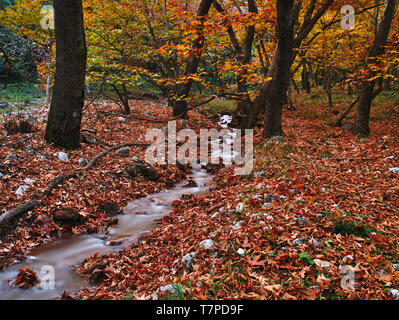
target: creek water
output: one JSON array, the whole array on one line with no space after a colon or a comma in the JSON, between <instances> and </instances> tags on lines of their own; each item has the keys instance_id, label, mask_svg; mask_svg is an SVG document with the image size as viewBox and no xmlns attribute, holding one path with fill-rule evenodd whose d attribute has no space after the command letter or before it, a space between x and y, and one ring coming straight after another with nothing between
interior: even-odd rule
<instances>
[{"instance_id":1,"label":"creek water","mask_svg":"<svg viewBox=\"0 0 399 320\"><path fill-rule=\"evenodd\" d=\"M170 213L173 201L179 199L184 195L199 195L207 192L212 185L214 176L199 166L193 166L190 178L196 182L197 187L186 187L187 180L177 184L174 188L132 201L124 208L124 214L118 216L118 224L110 228L106 234L85 235L56 240L38 247L29 252L27 259L20 263L12 265L0 273L0 300L46 300L55 299L65 291L72 293L89 285L87 278L79 275L74 271L75 266L91 255L96 253L100 255L121 250L131 244L138 241L141 235L152 230L160 219ZM41 280L46 274L46 269L49 265L54 271L54 289L49 289L40 285L29 289L23 289L17 288L13 285L19 270L28 266L34 270ZM226 128L231 118L223 115L220 122L220 126ZM212 155L225 157L230 155L222 154L221 148L214 151ZM230 144L234 138L234 132L232 134ZM233 157L234 153L229 154Z\"/></svg>"}]
</instances>

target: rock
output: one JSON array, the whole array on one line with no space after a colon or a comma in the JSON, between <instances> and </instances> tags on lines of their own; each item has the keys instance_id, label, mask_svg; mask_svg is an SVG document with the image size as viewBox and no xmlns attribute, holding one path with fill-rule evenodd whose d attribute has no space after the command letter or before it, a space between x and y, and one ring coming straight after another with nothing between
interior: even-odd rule
<instances>
[{"instance_id":1,"label":"rock","mask_svg":"<svg viewBox=\"0 0 399 320\"><path fill-rule=\"evenodd\" d=\"M273 136L275 137L271 137L269 140L269 142L274 142L275 144L275 142L279 143L283 142L283 137L281 136Z\"/></svg>"},{"instance_id":2,"label":"rock","mask_svg":"<svg viewBox=\"0 0 399 320\"><path fill-rule=\"evenodd\" d=\"M237 204L235 211L238 213L242 213L244 209L244 205L242 203L238 203L240 204Z\"/></svg>"},{"instance_id":3,"label":"rock","mask_svg":"<svg viewBox=\"0 0 399 320\"><path fill-rule=\"evenodd\" d=\"M97 209L99 210L97 211L106 213L109 217L113 217L119 214L120 212L119 206L114 202L110 201L108 201L106 202Z\"/></svg>"},{"instance_id":4,"label":"rock","mask_svg":"<svg viewBox=\"0 0 399 320\"><path fill-rule=\"evenodd\" d=\"M85 158L81 157L83 158L79 158L78 163L81 167L83 167L87 165L88 163L88 162Z\"/></svg>"},{"instance_id":5,"label":"rock","mask_svg":"<svg viewBox=\"0 0 399 320\"><path fill-rule=\"evenodd\" d=\"M287 200L287 197L283 195L282 195L278 198L281 200Z\"/></svg>"},{"instance_id":6,"label":"rock","mask_svg":"<svg viewBox=\"0 0 399 320\"><path fill-rule=\"evenodd\" d=\"M293 240L293 244L298 245L303 245L304 243L300 238L296 238L298 239Z\"/></svg>"},{"instance_id":7,"label":"rock","mask_svg":"<svg viewBox=\"0 0 399 320\"><path fill-rule=\"evenodd\" d=\"M29 155L34 155L35 153L35 151L33 147L29 145L26 149L26 153Z\"/></svg>"},{"instance_id":8,"label":"rock","mask_svg":"<svg viewBox=\"0 0 399 320\"><path fill-rule=\"evenodd\" d=\"M270 202L265 202L262 207L272 207L272 203Z\"/></svg>"},{"instance_id":9,"label":"rock","mask_svg":"<svg viewBox=\"0 0 399 320\"><path fill-rule=\"evenodd\" d=\"M121 240L111 240L107 242L106 245L109 246L118 246L122 244L124 242Z\"/></svg>"},{"instance_id":10,"label":"rock","mask_svg":"<svg viewBox=\"0 0 399 320\"><path fill-rule=\"evenodd\" d=\"M238 254L242 256L243 255L245 254L245 250L241 248L240 247L237 251Z\"/></svg>"},{"instance_id":11,"label":"rock","mask_svg":"<svg viewBox=\"0 0 399 320\"><path fill-rule=\"evenodd\" d=\"M26 190L27 190L31 187L28 185L23 185L19 187L15 193L19 196L21 197L24 196Z\"/></svg>"},{"instance_id":12,"label":"rock","mask_svg":"<svg viewBox=\"0 0 399 320\"><path fill-rule=\"evenodd\" d=\"M5 159L6 160L15 160L19 158L13 154L9 154L11 155L7 155Z\"/></svg>"},{"instance_id":13,"label":"rock","mask_svg":"<svg viewBox=\"0 0 399 320\"><path fill-rule=\"evenodd\" d=\"M398 174L399 172L399 168L390 168L389 171L395 174Z\"/></svg>"},{"instance_id":14,"label":"rock","mask_svg":"<svg viewBox=\"0 0 399 320\"><path fill-rule=\"evenodd\" d=\"M338 209L339 208L338 204L333 204L332 207Z\"/></svg>"},{"instance_id":15,"label":"rock","mask_svg":"<svg viewBox=\"0 0 399 320\"><path fill-rule=\"evenodd\" d=\"M187 125L187 121L183 119L181 120L180 121L180 125L185 126Z\"/></svg>"},{"instance_id":16,"label":"rock","mask_svg":"<svg viewBox=\"0 0 399 320\"><path fill-rule=\"evenodd\" d=\"M197 184L194 180L190 179L189 179L187 183L188 184L186 184L182 187L189 188L195 188L199 186Z\"/></svg>"},{"instance_id":17,"label":"rock","mask_svg":"<svg viewBox=\"0 0 399 320\"><path fill-rule=\"evenodd\" d=\"M326 194L328 194L329 193L327 189L323 187L322 189L321 187L321 191Z\"/></svg>"},{"instance_id":18,"label":"rock","mask_svg":"<svg viewBox=\"0 0 399 320\"><path fill-rule=\"evenodd\" d=\"M135 164L137 165L130 166L125 169L125 170L129 175L130 177L134 178L140 175L147 179L148 180L154 181L159 180L160 176L159 172L154 169L144 166L145 165Z\"/></svg>"},{"instance_id":19,"label":"rock","mask_svg":"<svg viewBox=\"0 0 399 320\"><path fill-rule=\"evenodd\" d=\"M293 218L296 223L296 225L302 228L304 227L307 222L307 219L305 217L299 216L294 216L294 218Z\"/></svg>"},{"instance_id":20,"label":"rock","mask_svg":"<svg viewBox=\"0 0 399 320\"><path fill-rule=\"evenodd\" d=\"M263 177L265 175L265 171L258 171L254 173L254 177L257 178Z\"/></svg>"},{"instance_id":21,"label":"rock","mask_svg":"<svg viewBox=\"0 0 399 320\"><path fill-rule=\"evenodd\" d=\"M390 292L394 299L399 300L399 290L395 289L390 289Z\"/></svg>"},{"instance_id":22,"label":"rock","mask_svg":"<svg viewBox=\"0 0 399 320\"><path fill-rule=\"evenodd\" d=\"M34 184L35 180L29 179L31 178L25 178L24 181L26 185L30 185Z\"/></svg>"},{"instance_id":23,"label":"rock","mask_svg":"<svg viewBox=\"0 0 399 320\"><path fill-rule=\"evenodd\" d=\"M84 217L75 211L71 208L63 208L59 209L55 209L52 213L53 218L56 223L62 225L74 225L79 224L84 222Z\"/></svg>"},{"instance_id":24,"label":"rock","mask_svg":"<svg viewBox=\"0 0 399 320\"><path fill-rule=\"evenodd\" d=\"M37 155L36 157L42 160L47 160L47 158L45 156L41 155Z\"/></svg>"},{"instance_id":25,"label":"rock","mask_svg":"<svg viewBox=\"0 0 399 320\"><path fill-rule=\"evenodd\" d=\"M116 151L116 154L120 156L125 156L123 157L129 156L130 152L130 148L128 147L124 147L126 148L122 148Z\"/></svg>"},{"instance_id":26,"label":"rock","mask_svg":"<svg viewBox=\"0 0 399 320\"><path fill-rule=\"evenodd\" d=\"M214 247L214 244L213 240L207 239L208 240L204 240L200 243L200 247L208 249L210 249Z\"/></svg>"},{"instance_id":27,"label":"rock","mask_svg":"<svg viewBox=\"0 0 399 320\"><path fill-rule=\"evenodd\" d=\"M235 230L239 230L238 229L242 228L243 221L241 221L237 222L232 228Z\"/></svg>"},{"instance_id":28,"label":"rock","mask_svg":"<svg viewBox=\"0 0 399 320\"><path fill-rule=\"evenodd\" d=\"M197 253L193 252L188 254L187 254L182 258L182 262L185 266L187 269L191 270L196 254Z\"/></svg>"},{"instance_id":29,"label":"rock","mask_svg":"<svg viewBox=\"0 0 399 320\"><path fill-rule=\"evenodd\" d=\"M314 259L315 264L319 267L325 269L326 269L330 268L333 264L327 261L325 261L318 259Z\"/></svg>"},{"instance_id":30,"label":"rock","mask_svg":"<svg viewBox=\"0 0 399 320\"><path fill-rule=\"evenodd\" d=\"M353 260L354 262L354 257L351 255L346 255L342 260L342 264L348 264L352 263Z\"/></svg>"},{"instance_id":31,"label":"rock","mask_svg":"<svg viewBox=\"0 0 399 320\"><path fill-rule=\"evenodd\" d=\"M315 239L313 238L308 241L309 244L315 246L313 247L318 247L319 246L319 242Z\"/></svg>"},{"instance_id":32,"label":"rock","mask_svg":"<svg viewBox=\"0 0 399 320\"><path fill-rule=\"evenodd\" d=\"M211 217L213 219L215 219L219 217L220 216L218 212L214 213Z\"/></svg>"},{"instance_id":33,"label":"rock","mask_svg":"<svg viewBox=\"0 0 399 320\"><path fill-rule=\"evenodd\" d=\"M330 141L326 141L326 144L331 146L335 144L335 143Z\"/></svg>"},{"instance_id":34,"label":"rock","mask_svg":"<svg viewBox=\"0 0 399 320\"><path fill-rule=\"evenodd\" d=\"M303 203L306 201L301 197L299 197L295 199L295 202L299 203Z\"/></svg>"},{"instance_id":35,"label":"rock","mask_svg":"<svg viewBox=\"0 0 399 320\"><path fill-rule=\"evenodd\" d=\"M93 270L91 274L90 275L89 282L90 284L94 284L102 282L104 280L105 274L104 269L98 269L100 268Z\"/></svg>"},{"instance_id":36,"label":"rock","mask_svg":"<svg viewBox=\"0 0 399 320\"><path fill-rule=\"evenodd\" d=\"M395 271L399 271L399 264L393 264L393 268Z\"/></svg>"},{"instance_id":37,"label":"rock","mask_svg":"<svg viewBox=\"0 0 399 320\"><path fill-rule=\"evenodd\" d=\"M69 160L69 158L67 154L63 152L59 152L58 155L58 160L66 162L70 161Z\"/></svg>"},{"instance_id":38,"label":"rock","mask_svg":"<svg viewBox=\"0 0 399 320\"><path fill-rule=\"evenodd\" d=\"M266 194L264 197L264 202L269 203L271 203L275 198L274 196L270 194Z\"/></svg>"},{"instance_id":39,"label":"rock","mask_svg":"<svg viewBox=\"0 0 399 320\"><path fill-rule=\"evenodd\" d=\"M171 291L172 293L176 293L176 290L175 290L173 285L171 284L167 284L169 285L162 286L158 289L163 292L167 291Z\"/></svg>"},{"instance_id":40,"label":"rock","mask_svg":"<svg viewBox=\"0 0 399 320\"><path fill-rule=\"evenodd\" d=\"M146 162L139 158L134 156L133 158L132 156L132 161L139 164L144 164L142 165L146 164Z\"/></svg>"},{"instance_id":41,"label":"rock","mask_svg":"<svg viewBox=\"0 0 399 320\"><path fill-rule=\"evenodd\" d=\"M0 178L2 178L4 176L3 173L0 172Z\"/></svg>"},{"instance_id":42,"label":"rock","mask_svg":"<svg viewBox=\"0 0 399 320\"><path fill-rule=\"evenodd\" d=\"M264 216L267 220L272 221L274 220L274 217L270 215L265 213Z\"/></svg>"},{"instance_id":43,"label":"rock","mask_svg":"<svg viewBox=\"0 0 399 320\"><path fill-rule=\"evenodd\" d=\"M144 114L146 117L153 117L152 113L149 111L145 111Z\"/></svg>"},{"instance_id":44,"label":"rock","mask_svg":"<svg viewBox=\"0 0 399 320\"><path fill-rule=\"evenodd\" d=\"M0 109L4 109L4 108L8 107L9 104L6 102L0 102Z\"/></svg>"},{"instance_id":45,"label":"rock","mask_svg":"<svg viewBox=\"0 0 399 320\"><path fill-rule=\"evenodd\" d=\"M121 122L126 122L126 118L122 117L118 117L118 120Z\"/></svg>"}]
</instances>

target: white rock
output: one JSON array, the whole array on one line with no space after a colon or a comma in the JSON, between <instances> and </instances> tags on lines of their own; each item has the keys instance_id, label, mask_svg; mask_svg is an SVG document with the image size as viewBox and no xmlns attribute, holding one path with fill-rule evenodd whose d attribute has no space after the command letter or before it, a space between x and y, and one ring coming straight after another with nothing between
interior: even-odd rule
<instances>
[{"instance_id":1,"label":"white rock","mask_svg":"<svg viewBox=\"0 0 399 320\"><path fill-rule=\"evenodd\" d=\"M29 189L29 186L27 185L23 185L19 187L15 193L19 196L22 197L24 195L25 191Z\"/></svg>"},{"instance_id":2,"label":"white rock","mask_svg":"<svg viewBox=\"0 0 399 320\"><path fill-rule=\"evenodd\" d=\"M244 209L244 205L242 203L240 203L238 204L237 205L235 210L237 211L235 212L242 213Z\"/></svg>"},{"instance_id":3,"label":"white rock","mask_svg":"<svg viewBox=\"0 0 399 320\"><path fill-rule=\"evenodd\" d=\"M318 247L319 246L319 242L315 239L313 238L309 240L308 243L316 247Z\"/></svg>"},{"instance_id":4,"label":"white rock","mask_svg":"<svg viewBox=\"0 0 399 320\"><path fill-rule=\"evenodd\" d=\"M61 161L68 162L69 160L69 158L67 154L63 152L59 152L58 155L58 159Z\"/></svg>"},{"instance_id":5,"label":"white rock","mask_svg":"<svg viewBox=\"0 0 399 320\"><path fill-rule=\"evenodd\" d=\"M345 263L351 262L355 259L354 258L352 255L346 255L342 260L342 264L347 264Z\"/></svg>"},{"instance_id":6,"label":"white rock","mask_svg":"<svg viewBox=\"0 0 399 320\"><path fill-rule=\"evenodd\" d=\"M34 184L35 180L29 179L31 178L25 178L24 181L26 185L30 185Z\"/></svg>"},{"instance_id":7,"label":"white rock","mask_svg":"<svg viewBox=\"0 0 399 320\"><path fill-rule=\"evenodd\" d=\"M193 264L194 258L196 254L197 253L193 252L188 254L187 254L182 258L182 262L185 266L186 268L191 269Z\"/></svg>"},{"instance_id":8,"label":"white rock","mask_svg":"<svg viewBox=\"0 0 399 320\"><path fill-rule=\"evenodd\" d=\"M241 248L240 247L237 251L238 254L240 255L244 255L245 254L245 250Z\"/></svg>"},{"instance_id":9,"label":"white rock","mask_svg":"<svg viewBox=\"0 0 399 320\"><path fill-rule=\"evenodd\" d=\"M321 191L326 194L328 194L329 193L327 189L323 187L322 189L321 187Z\"/></svg>"},{"instance_id":10,"label":"white rock","mask_svg":"<svg viewBox=\"0 0 399 320\"><path fill-rule=\"evenodd\" d=\"M4 176L3 173L0 172L0 178L2 178Z\"/></svg>"},{"instance_id":11,"label":"white rock","mask_svg":"<svg viewBox=\"0 0 399 320\"><path fill-rule=\"evenodd\" d=\"M121 122L126 122L126 118L122 117L118 117L118 120Z\"/></svg>"},{"instance_id":12,"label":"white rock","mask_svg":"<svg viewBox=\"0 0 399 320\"><path fill-rule=\"evenodd\" d=\"M326 269L330 268L333 264L327 261L325 261L318 259L314 259L315 264L320 267L324 269Z\"/></svg>"},{"instance_id":13,"label":"white rock","mask_svg":"<svg viewBox=\"0 0 399 320\"><path fill-rule=\"evenodd\" d=\"M236 223L233 227L234 230L237 230L243 227L242 226L243 221L240 221Z\"/></svg>"},{"instance_id":14,"label":"white rock","mask_svg":"<svg viewBox=\"0 0 399 320\"><path fill-rule=\"evenodd\" d=\"M390 168L389 171L395 174L398 174L399 172L399 168Z\"/></svg>"},{"instance_id":15,"label":"white rock","mask_svg":"<svg viewBox=\"0 0 399 320\"><path fill-rule=\"evenodd\" d=\"M214 247L214 243L213 240L208 239L206 240L205 240L200 243L200 247L205 248L212 248Z\"/></svg>"},{"instance_id":16,"label":"white rock","mask_svg":"<svg viewBox=\"0 0 399 320\"><path fill-rule=\"evenodd\" d=\"M302 203L306 201L301 197L299 197L295 199L295 202L300 203Z\"/></svg>"},{"instance_id":17,"label":"white rock","mask_svg":"<svg viewBox=\"0 0 399 320\"><path fill-rule=\"evenodd\" d=\"M167 284L169 285L161 286L159 289L159 290L164 292L166 291L170 291L174 293L177 291L174 288L172 284Z\"/></svg>"},{"instance_id":18,"label":"white rock","mask_svg":"<svg viewBox=\"0 0 399 320\"><path fill-rule=\"evenodd\" d=\"M399 264L393 264L393 268L395 271L399 271Z\"/></svg>"},{"instance_id":19,"label":"white rock","mask_svg":"<svg viewBox=\"0 0 399 320\"><path fill-rule=\"evenodd\" d=\"M215 219L219 217L221 215L217 212L215 213L210 217L213 219Z\"/></svg>"},{"instance_id":20,"label":"white rock","mask_svg":"<svg viewBox=\"0 0 399 320\"><path fill-rule=\"evenodd\" d=\"M393 297L397 300L399 300L399 290L395 289L390 289L390 292Z\"/></svg>"},{"instance_id":21,"label":"white rock","mask_svg":"<svg viewBox=\"0 0 399 320\"><path fill-rule=\"evenodd\" d=\"M78 161L79 165L82 166L82 167L87 165L87 160L84 158L80 158Z\"/></svg>"},{"instance_id":22,"label":"white rock","mask_svg":"<svg viewBox=\"0 0 399 320\"><path fill-rule=\"evenodd\" d=\"M266 219L271 221L274 220L274 217L268 214L264 214L264 216Z\"/></svg>"}]
</instances>

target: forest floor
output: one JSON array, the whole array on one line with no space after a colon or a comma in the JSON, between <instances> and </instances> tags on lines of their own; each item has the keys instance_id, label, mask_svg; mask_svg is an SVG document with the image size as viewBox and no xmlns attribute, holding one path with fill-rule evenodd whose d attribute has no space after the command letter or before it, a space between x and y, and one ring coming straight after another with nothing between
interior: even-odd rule
<instances>
[{"instance_id":1,"label":"forest floor","mask_svg":"<svg viewBox=\"0 0 399 320\"><path fill-rule=\"evenodd\" d=\"M397 114L388 112L390 108L378 109L373 113L372 134L369 138L354 137L349 131L327 125L332 114L312 103L312 112L307 104L285 113L283 141L261 141L261 129L255 130L255 167L252 175L235 177L232 166L219 172L213 189L205 195L175 201L173 211L151 232L143 236L140 242L118 253L88 257L76 271L88 276L94 272L102 272L101 282L76 293L64 294L63 298L97 299L398 299L399 279L399 173L390 172L391 168L399 167L399 124ZM121 208L130 200L164 188L166 184L128 178L123 172L127 159L110 153L91 170L53 190L50 196L25 218L19 221L16 229L3 239L0 245L0 257L4 266L14 258L22 258L29 248L60 235L64 229L52 219L57 208L71 207L86 217L86 223L73 227L73 233L94 232L112 223L112 219L97 209L107 200L114 201ZM70 161L65 163L55 159L58 151L42 141L43 125L28 142L10 147L20 136L8 137L1 142L0 159L4 159L12 152L18 159L2 160L1 194L7 195L0 200L2 210L13 208L46 188L46 183L57 175L79 169L77 161L82 155L89 160L107 147L101 145L83 144L82 149L68 153ZM140 140L148 126L162 128L166 125L132 120L122 122L116 117L98 118L93 110L87 113L83 127L97 129L96 138L111 145ZM169 117L154 101L135 101L133 112L139 114L149 109L156 119ZM195 128L215 126L214 121L197 112L190 112L189 126ZM186 174L173 166L155 168L162 173L162 180L180 181ZM14 193L27 177L35 181L21 198ZM25 153L28 144L51 161L46 161ZM131 149L131 155L143 157L145 147Z\"/></svg>"},{"instance_id":2,"label":"forest floor","mask_svg":"<svg viewBox=\"0 0 399 320\"><path fill-rule=\"evenodd\" d=\"M85 275L102 270L104 279L97 285L77 293L73 297L83 299L398 299L399 279L399 215L399 174L391 172L391 168L398 167L399 151L399 124L397 114L387 105L373 112L372 135L368 138L355 137L350 132L327 125L326 119L332 115L323 108L313 110L310 119L305 117L307 105L287 113L283 124L285 132L284 140L279 142L261 141L261 129L255 131L255 172L248 176L234 176L232 167L221 171L216 180L217 186L205 195L177 201L171 214L163 219L161 224L139 242L120 253L99 257L95 255L83 262L77 271Z\"/></svg>"},{"instance_id":3,"label":"forest floor","mask_svg":"<svg viewBox=\"0 0 399 320\"><path fill-rule=\"evenodd\" d=\"M146 146L130 147L129 155L123 156L116 155L117 149L104 156L89 170L81 172L78 176L63 182L51 191L50 195L43 198L37 207L20 218L0 227L0 270L5 267L24 258L29 250L51 240L71 234L96 233L107 228L115 222L113 218L129 201L165 189L184 179L190 170L172 165L152 166L161 176L156 179L147 179L141 176L131 177L125 168L135 163L132 158L144 159ZM23 123L30 133L20 133L10 134L0 139L0 216L8 211L41 195L48 188L47 184L57 176L81 170L87 162L112 146L133 142L144 143L146 131L150 128L166 128L167 122L156 123L105 115L101 112L119 112L116 105L101 103L99 107L90 106L85 112L82 124L83 128L84 142L80 149L75 151L66 151L68 161L58 160L60 150L46 144L43 138L45 129L45 120L47 116L47 109L34 109L29 112L29 124ZM157 102L140 100L134 102L136 114L144 117L143 111L152 113L150 119L167 120L172 116ZM20 119L26 119L26 110L18 115L10 116L3 119L0 132L6 131L5 122L9 123L8 131L18 131ZM197 113L192 116L193 128L201 126L215 126L204 115ZM78 163L81 158L85 159L86 163ZM178 123L178 129L185 128Z\"/></svg>"}]
</instances>

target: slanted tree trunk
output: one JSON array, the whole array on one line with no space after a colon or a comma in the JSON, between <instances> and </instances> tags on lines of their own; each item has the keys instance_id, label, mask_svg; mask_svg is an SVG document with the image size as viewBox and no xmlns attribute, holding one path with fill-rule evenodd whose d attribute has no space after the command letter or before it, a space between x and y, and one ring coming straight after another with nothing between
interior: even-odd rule
<instances>
[{"instance_id":1,"label":"slanted tree trunk","mask_svg":"<svg viewBox=\"0 0 399 320\"><path fill-rule=\"evenodd\" d=\"M368 136L370 132L369 121L372 102L375 96L374 91L377 79L372 81L366 82L361 85L359 102L356 115L354 133L366 136ZM386 0L382 18L377 30L372 48L370 52L369 57L371 62L377 57L384 53L386 44L391 27L397 3L397 0ZM377 73L373 72L370 76L375 77Z\"/></svg>"},{"instance_id":2,"label":"slanted tree trunk","mask_svg":"<svg viewBox=\"0 0 399 320\"><path fill-rule=\"evenodd\" d=\"M294 22L294 0L277 0L277 19L278 45L276 67L277 72L274 75L271 87L270 99L266 102L266 106L264 122L263 137L266 138L279 135L282 135L282 108L289 84L290 78L290 69L292 64L293 50Z\"/></svg>"},{"instance_id":3,"label":"slanted tree trunk","mask_svg":"<svg viewBox=\"0 0 399 320\"><path fill-rule=\"evenodd\" d=\"M84 105L84 91L87 53L86 48L83 17L82 0L54 0L55 27L56 47L56 69L54 90L47 124L45 138L48 143L53 143L55 146L67 149L77 149L80 145L80 131L83 103Z\"/></svg>"},{"instance_id":4,"label":"slanted tree trunk","mask_svg":"<svg viewBox=\"0 0 399 320\"><path fill-rule=\"evenodd\" d=\"M204 43L203 28L203 23L207 14L208 14L213 1L214 0L201 0L197 13L197 16L200 22L197 29L197 36L193 43L192 49L192 53L188 61L187 66L185 72L185 77L196 73L198 68ZM170 100L173 106L173 116L181 116L185 117L187 112L187 99L189 95L193 82L191 79L186 82L178 85L176 90L176 94L174 98Z\"/></svg>"}]
</instances>

